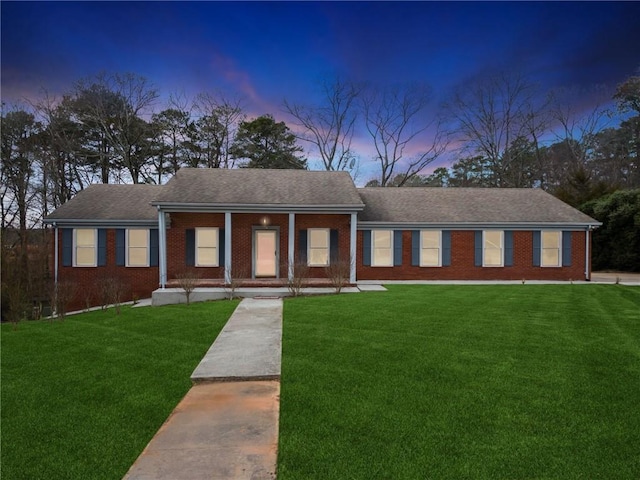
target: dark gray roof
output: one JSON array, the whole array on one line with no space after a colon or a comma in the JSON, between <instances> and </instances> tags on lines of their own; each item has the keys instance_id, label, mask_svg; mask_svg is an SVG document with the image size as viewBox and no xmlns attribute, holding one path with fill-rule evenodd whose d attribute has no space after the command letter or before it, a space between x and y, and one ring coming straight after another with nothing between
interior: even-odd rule
<instances>
[{"instance_id":1,"label":"dark gray roof","mask_svg":"<svg viewBox=\"0 0 640 480\"><path fill-rule=\"evenodd\" d=\"M544 224L548 223L598 225L597 221L540 189L492 188L422 188L418 187L390 188L361 188L357 190L365 204L365 210L358 215L359 222L418 223L449 224L456 223L473 223L496 224L505 223Z\"/></svg>"},{"instance_id":2,"label":"dark gray roof","mask_svg":"<svg viewBox=\"0 0 640 480\"><path fill-rule=\"evenodd\" d=\"M57 220L67 221L71 220L126 221L157 221L158 214L156 208L149 203L157 197L164 187L155 185L127 185L95 184L81 191L73 198L61 206L48 216L46 221L50 223Z\"/></svg>"},{"instance_id":3,"label":"dark gray roof","mask_svg":"<svg viewBox=\"0 0 640 480\"><path fill-rule=\"evenodd\" d=\"M361 209L363 204L348 172L311 171L301 170L239 169L207 169L183 168L166 184L161 194L155 199L154 204L167 205L190 204L220 205L309 206L352 206Z\"/></svg>"}]
</instances>

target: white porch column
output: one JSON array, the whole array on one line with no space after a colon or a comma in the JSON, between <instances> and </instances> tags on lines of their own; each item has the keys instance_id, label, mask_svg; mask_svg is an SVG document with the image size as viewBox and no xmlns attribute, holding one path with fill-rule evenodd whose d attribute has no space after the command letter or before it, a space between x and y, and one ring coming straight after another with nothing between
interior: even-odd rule
<instances>
[{"instance_id":1,"label":"white porch column","mask_svg":"<svg viewBox=\"0 0 640 480\"><path fill-rule=\"evenodd\" d=\"M357 213L352 213L351 216L350 254L350 283L356 283L356 256L357 234Z\"/></svg>"},{"instance_id":2,"label":"white porch column","mask_svg":"<svg viewBox=\"0 0 640 480\"><path fill-rule=\"evenodd\" d=\"M165 213L158 207L158 227L159 229L158 234L159 260L158 264L159 268L159 282L162 289L166 288L167 274L167 269L166 262L167 258L166 245L166 224Z\"/></svg>"},{"instance_id":3,"label":"white porch column","mask_svg":"<svg viewBox=\"0 0 640 480\"><path fill-rule=\"evenodd\" d=\"M292 280L294 275L295 243L295 213L291 212L289 215L288 238L288 279Z\"/></svg>"},{"instance_id":4,"label":"white porch column","mask_svg":"<svg viewBox=\"0 0 640 480\"><path fill-rule=\"evenodd\" d=\"M59 241L58 237L59 233L58 227L56 223L54 223L54 236L55 234L54 243L54 283L57 287L58 281L59 258L58 247L59 249Z\"/></svg>"},{"instance_id":5,"label":"white porch column","mask_svg":"<svg viewBox=\"0 0 640 480\"><path fill-rule=\"evenodd\" d=\"M224 254L225 264L224 275L225 283L228 284L231 282L232 268L232 223L231 212L225 212L225 256Z\"/></svg>"},{"instance_id":6,"label":"white porch column","mask_svg":"<svg viewBox=\"0 0 640 480\"><path fill-rule=\"evenodd\" d=\"M585 237L586 235L585 244L585 280L589 281L590 280L589 269L589 263L590 255L589 250L590 238L590 234L591 228L588 226L586 229Z\"/></svg>"}]
</instances>

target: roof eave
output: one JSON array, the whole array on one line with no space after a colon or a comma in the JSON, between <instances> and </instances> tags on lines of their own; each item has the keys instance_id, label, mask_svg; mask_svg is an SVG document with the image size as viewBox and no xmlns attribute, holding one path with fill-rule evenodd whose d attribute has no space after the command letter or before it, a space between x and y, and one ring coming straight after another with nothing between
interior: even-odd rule
<instances>
[{"instance_id":1,"label":"roof eave","mask_svg":"<svg viewBox=\"0 0 640 480\"><path fill-rule=\"evenodd\" d=\"M354 213L364 210L365 204L355 204L309 205L291 204L230 204L208 203L184 203L155 201L150 204L161 210L167 212L221 212L244 213L259 213L263 212L278 213Z\"/></svg>"},{"instance_id":2,"label":"roof eave","mask_svg":"<svg viewBox=\"0 0 640 480\"><path fill-rule=\"evenodd\" d=\"M592 230L602 225L600 222L394 222L372 221L358 221L357 228L361 230L366 229L386 228L387 229L406 229L424 228L456 230L493 229L526 230L539 229L585 229Z\"/></svg>"},{"instance_id":3,"label":"roof eave","mask_svg":"<svg viewBox=\"0 0 640 480\"><path fill-rule=\"evenodd\" d=\"M66 227L82 226L107 227L123 227L134 226L136 227L157 226L158 222L157 218L153 219L134 220L128 219L98 219L58 218L48 218L43 220L43 224L48 225Z\"/></svg>"}]
</instances>

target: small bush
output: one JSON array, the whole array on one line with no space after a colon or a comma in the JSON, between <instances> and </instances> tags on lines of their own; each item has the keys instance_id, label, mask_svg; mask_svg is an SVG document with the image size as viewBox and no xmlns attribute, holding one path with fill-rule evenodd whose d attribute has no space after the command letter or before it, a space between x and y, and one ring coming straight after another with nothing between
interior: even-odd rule
<instances>
[{"instance_id":1,"label":"small bush","mask_svg":"<svg viewBox=\"0 0 640 480\"><path fill-rule=\"evenodd\" d=\"M199 280L200 276L199 272L192 269L189 269L176 274L176 278L178 281L179 286L183 289L186 299L187 306L190 304L190 298L192 293L195 289Z\"/></svg>"},{"instance_id":2,"label":"small bush","mask_svg":"<svg viewBox=\"0 0 640 480\"><path fill-rule=\"evenodd\" d=\"M297 260L293 265L293 276L287 276L287 286L289 291L292 296L300 296L302 292L302 288L307 281L309 276L309 267L306 261Z\"/></svg>"},{"instance_id":3,"label":"small bush","mask_svg":"<svg viewBox=\"0 0 640 480\"><path fill-rule=\"evenodd\" d=\"M330 280L331 284L335 291L335 293L340 293L342 289L350 283L350 276L352 263L349 258L340 258L331 260L329 265L324 268L328 279Z\"/></svg>"}]
</instances>

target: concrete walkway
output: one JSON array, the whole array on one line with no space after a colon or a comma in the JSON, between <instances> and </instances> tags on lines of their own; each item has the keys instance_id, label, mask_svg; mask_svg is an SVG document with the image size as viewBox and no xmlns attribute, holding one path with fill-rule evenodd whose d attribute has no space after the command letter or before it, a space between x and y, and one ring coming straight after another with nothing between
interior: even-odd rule
<instances>
[{"instance_id":1,"label":"concrete walkway","mask_svg":"<svg viewBox=\"0 0 640 480\"><path fill-rule=\"evenodd\" d=\"M268 480L275 479L278 437L282 319L282 299L257 299L247 298L241 302L193 374L194 385L147 446L125 476L123 480L220 480L225 479Z\"/></svg>"}]
</instances>

